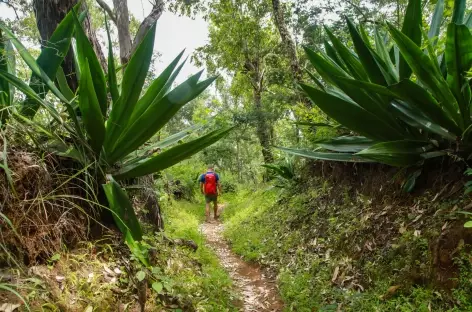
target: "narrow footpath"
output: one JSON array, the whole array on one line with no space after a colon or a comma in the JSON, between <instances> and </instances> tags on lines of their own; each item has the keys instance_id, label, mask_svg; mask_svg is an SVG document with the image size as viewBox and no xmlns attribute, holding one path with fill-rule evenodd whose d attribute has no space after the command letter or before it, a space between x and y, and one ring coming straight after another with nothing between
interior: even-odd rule
<instances>
[{"instance_id":1,"label":"narrow footpath","mask_svg":"<svg viewBox=\"0 0 472 312\"><path fill-rule=\"evenodd\" d=\"M201 225L201 230L206 239L206 243L215 251L222 265L228 272L233 280L238 292L243 296L239 302L235 305L245 312L251 312L255 311L262 312L275 312L282 311L283 304L280 298L274 281L267 278L258 266L245 262L238 256L232 252L228 244L223 237L223 224L215 219ZM219 206L219 215L224 207L225 206Z\"/></svg>"}]
</instances>

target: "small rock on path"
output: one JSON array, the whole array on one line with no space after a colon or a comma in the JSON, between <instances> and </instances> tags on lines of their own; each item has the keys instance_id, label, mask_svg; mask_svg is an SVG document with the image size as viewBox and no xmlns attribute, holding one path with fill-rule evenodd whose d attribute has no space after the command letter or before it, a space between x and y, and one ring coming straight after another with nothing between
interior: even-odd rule
<instances>
[{"instance_id":1,"label":"small rock on path","mask_svg":"<svg viewBox=\"0 0 472 312\"><path fill-rule=\"evenodd\" d=\"M213 220L209 222L201 224L201 230L206 239L206 243L215 251L222 265L229 273L238 291L244 297L235 305L245 312L275 312L282 311L283 304L279 296L274 282L270 280L266 277L258 266L246 262L232 252L228 244L223 237L223 224L217 221ZM223 206L219 206L219 211L223 210Z\"/></svg>"}]
</instances>

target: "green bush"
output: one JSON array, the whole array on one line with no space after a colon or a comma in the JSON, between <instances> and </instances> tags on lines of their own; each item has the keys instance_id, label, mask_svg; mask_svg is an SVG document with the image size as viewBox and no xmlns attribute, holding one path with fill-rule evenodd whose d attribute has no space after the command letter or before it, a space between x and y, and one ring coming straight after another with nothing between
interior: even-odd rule
<instances>
[{"instance_id":1,"label":"green bush","mask_svg":"<svg viewBox=\"0 0 472 312\"><path fill-rule=\"evenodd\" d=\"M77 16L72 9L59 25L48 42L51 46L44 48L36 62L24 46L4 24L0 22L0 56L7 55L12 44L33 73L29 85L17 78L9 63L2 57L0 64L0 109L11 104L13 85L27 97L18 110L27 117L16 114L20 121L33 126L48 138L50 144L45 144L57 154L71 158L91 172L98 184L102 184L116 223L125 236L133 252L138 250L136 244L142 237L142 230L128 196L115 180L128 180L147 175L163 170L189 157L225 136L230 129L213 131L192 141L168 148L194 132L194 127L170 136L149 146L144 146L183 106L198 96L214 81L215 77L200 81L202 72L197 73L172 90L173 83L184 64L179 64L183 52L144 90L144 85L150 66L154 45L156 25L151 27L125 67L121 84L117 80L112 43L108 31L109 51L107 76L94 50L86 35L81 23L86 13ZM76 43L76 70L79 81L78 94L74 93L68 86L59 68L71 45L73 36ZM46 110L52 119L49 129L28 119L33 118L40 106ZM52 92L62 105L45 101L48 91ZM67 113L67 119L61 115L59 108L64 108ZM65 138L59 134L58 128L64 130ZM2 111L1 122L7 118ZM155 155L154 150L164 150Z\"/></svg>"},{"instance_id":2,"label":"green bush","mask_svg":"<svg viewBox=\"0 0 472 312\"><path fill-rule=\"evenodd\" d=\"M223 193L236 193L237 189L237 184L231 181L222 180L221 182L221 186Z\"/></svg>"},{"instance_id":3,"label":"green bush","mask_svg":"<svg viewBox=\"0 0 472 312\"><path fill-rule=\"evenodd\" d=\"M472 36L469 29L472 14L464 18L466 0L456 0L452 20L447 27L445 47L438 47L437 38L440 34L445 0L438 0L428 34L423 34L422 0L409 0L401 32L389 23L376 25L371 39L362 25L357 26L347 18L347 23L354 50L349 48L326 27L326 32L330 40L324 42L324 52L305 48L308 58L322 80L311 73L315 85L301 85L309 98L327 115L356 134L317 141L318 151L282 149L293 154L316 159L357 162L378 162L401 167L421 164L426 159L453 154L465 158L472 152L472 121L470 111L472 101L470 81L467 75L472 65Z\"/></svg>"},{"instance_id":4,"label":"green bush","mask_svg":"<svg viewBox=\"0 0 472 312\"><path fill-rule=\"evenodd\" d=\"M310 188L306 189L302 187L281 191L274 188L264 191L243 190L239 194L228 197L229 203L223 213L225 233L234 251L248 260L256 261L276 273L279 289L288 311L336 311L340 308L344 311L428 311L430 306L432 311L469 311L471 299L470 292L470 252L465 252L454 262L461 271L457 287L450 292L445 291L431 280L434 261L431 244L435 244L446 219L438 215L423 215L422 221L401 234L398 229L415 219L416 214L412 214L409 204L396 206L383 216L381 209L389 204L389 198L382 195L381 203L356 192L346 197L342 195L343 186L335 186L316 178L309 183ZM414 202L421 202L423 211L433 214L441 206L447 210L456 205L460 206L466 202L430 201L434 194L426 194ZM402 285L391 297L384 299L391 286ZM339 267L338 280L332 281L336 267ZM375 241L376 245L369 249L364 244Z\"/></svg>"}]
</instances>

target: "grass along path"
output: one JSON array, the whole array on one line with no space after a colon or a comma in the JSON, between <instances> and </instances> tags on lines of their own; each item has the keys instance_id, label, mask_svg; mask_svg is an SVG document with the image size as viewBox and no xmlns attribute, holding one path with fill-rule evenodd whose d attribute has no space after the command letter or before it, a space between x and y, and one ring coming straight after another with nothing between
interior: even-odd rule
<instances>
[{"instance_id":1,"label":"grass along path","mask_svg":"<svg viewBox=\"0 0 472 312\"><path fill-rule=\"evenodd\" d=\"M274 282L270 280L266 277L258 266L250 264L244 261L232 252L229 246L223 237L223 224L213 219L211 222L201 223L201 230L206 239L206 241L210 248L214 250L220 261L222 266L227 270L242 298L236 304L242 311L247 312L257 311L260 312L271 312L282 311L283 305ZM219 215L224 207L220 204L219 211Z\"/></svg>"}]
</instances>

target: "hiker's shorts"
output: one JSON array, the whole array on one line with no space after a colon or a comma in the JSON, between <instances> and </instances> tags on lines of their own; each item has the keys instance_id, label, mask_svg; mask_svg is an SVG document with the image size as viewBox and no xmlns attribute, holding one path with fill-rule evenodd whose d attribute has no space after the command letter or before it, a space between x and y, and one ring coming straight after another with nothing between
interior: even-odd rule
<instances>
[{"instance_id":1,"label":"hiker's shorts","mask_svg":"<svg viewBox=\"0 0 472 312\"><path fill-rule=\"evenodd\" d=\"M206 203L215 202L217 202L217 195L215 194L211 195L205 195L205 197Z\"/></svg>"}]
</instances>

